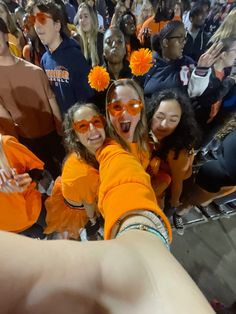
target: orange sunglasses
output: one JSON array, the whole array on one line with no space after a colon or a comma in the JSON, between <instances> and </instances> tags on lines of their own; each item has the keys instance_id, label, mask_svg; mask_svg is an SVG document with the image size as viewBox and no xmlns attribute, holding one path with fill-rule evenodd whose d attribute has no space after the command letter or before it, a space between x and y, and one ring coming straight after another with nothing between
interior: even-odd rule
<instances>
[{"instance_id":1,"label":"orange sunglasses","mask_svg":"<svg viewBox=\"0 0 236 314\"><path fill-rule=\"evenodd\" d=\"M108 104L108 110L111 114L111 115L115 117L121 115L125 108L127 110L129 114L134 116L139 113L140 113L143 108L143 103L139 100L130 100L129 102L125 103L119 100Z\"/></svg>"},{"instance_id":2,"label":"orange sunglasses","mask_svg":"<svg viewBox=\"0 0 236 314\"><path fill-rule=\"evenodd\" d=\"M45 25L47 21L47 19L53 19L51 18L53 17L48 14L44 12L39 12L34 15L29 15L29 17L27 19L28 28L30 26L34 26L36 21L43 25Z\"/></svg>"},{"instance_id":3,"label":"orange sunglasses","mask_svg":"<svg viewBox=\"0 0 236 314\"><path fill-rule=\"evenodd\" d=\"M99 116L94 116L90 121L86 120L81 120L73 123L73 126L72 126L74 130L80 133L85 133L89 130L90 126L90 122L94 127L99 128L104 128L104 118L102 116L98 115Z\"/></svg>"}]
</instances>

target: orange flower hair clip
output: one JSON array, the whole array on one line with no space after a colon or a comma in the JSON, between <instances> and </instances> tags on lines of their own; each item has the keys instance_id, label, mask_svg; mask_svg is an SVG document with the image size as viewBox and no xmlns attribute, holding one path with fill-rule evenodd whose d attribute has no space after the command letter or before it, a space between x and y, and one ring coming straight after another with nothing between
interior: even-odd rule
<instances>
[{"instance_id":1,"label":"orange flower hair clip","mask_svg":"<svg viewBox=\"0 0 236 314\"><path fill-rule=\"evenodd\" d=\"M133 52L131 55L130 62L130 66L132 74L136 76L141 76L147 73L153 65L152 60L152 52L148 49L142 48L138 50Z\"/></svg>"},{"instance_id":2,"label":"orange flower hair clip","mask_svg":"<svg viewBox=\"0 0 236 314\"><path fill-rule=\"evenodd\" d=\"M109 86L110 78L109 74L104 67L100 66L95 66L95 67L91 69L89 74L88 77L88 81L91 87L99 92L102 91L103 91Z\"/></svg>"}]
</instances>

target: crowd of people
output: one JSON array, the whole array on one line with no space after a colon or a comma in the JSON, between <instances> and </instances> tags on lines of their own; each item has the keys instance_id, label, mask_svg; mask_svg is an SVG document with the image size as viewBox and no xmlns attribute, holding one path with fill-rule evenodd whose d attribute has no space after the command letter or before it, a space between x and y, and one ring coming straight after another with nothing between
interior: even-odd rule
<instances>
[{"instance_id":1,"label":"crowd of people","mask_svg":"<svg viewBox=\"0 0 236 314\"><path fill-rule=\"evenodd\" d=\"M3 273L0 277L0 286L5 296L0 303L3 313L11 313L21 298L20 312L41 313L45 311L67 313L78 307L85 313L105 312L108 308L112 313L150 313L156 307L162 306L165 313L189 313L189 306L197 313L212 313L211 308L169 252L172 239L172 223L179 235L184 235L183 216L194 206L204 206L216 199L236 191L236 23L236 4L234 0L222 1L196 0L192 1L86 0L30 0L24 1L0 0L0 231L0 241L6 251L2 261L20 259L17 267L12 261L3 267ZM140 51L152 57L147 69L137 74L133 70L133 56ZM42 250L45 259L31 262L28 273L20 270L20 263L32 258L36 253L34 246ZM52 280L51 286L46 282L53 269L59 274L63 271L62 281L68 281L67 299L63 297L63 290L58 278ZM19 271L21 275L12 304L6 301L10 286L4 283L13 281ZM98 75L92 83L91 74L95 70L103 72L107 82L101 89L93 87L104 83ZM79 270L76 276L80 284L76 287L69 270L77 268L77 257ZM50 290L41 291L44 285L55 290L55 299L49 301ZM56 240L36 243L27 237ZM182 288L178 289L176 280L165 280L178 275ZM146 278L140 289L137 274ZM108 280L113 268L111 264L120 271ZM179 301L167 304L172 294ZM67 268L62 269L65 258L69 258ZM81 246L83 240L93 241ZM145 68L145 58L139 62ZM107 262L101 258L106 253ZM39 302L43 309L37 309ZM184 297L181 290L186 288ZM135 297L135 307L131 309ZM155 255L152 248L155 244Z\"/></svg>"}]
</instances>

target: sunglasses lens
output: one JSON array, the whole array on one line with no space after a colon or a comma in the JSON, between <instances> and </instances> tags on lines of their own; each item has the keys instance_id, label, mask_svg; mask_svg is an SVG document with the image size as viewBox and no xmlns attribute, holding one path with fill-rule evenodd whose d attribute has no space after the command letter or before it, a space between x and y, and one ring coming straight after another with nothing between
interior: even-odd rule
<instances>
[{"instance_id":1,"label":"sunglasses lens","mask_svg":"<svg viewBox=\"0 0 236 314\"><path fill-rule=\"evenodd\" d=\"M111 103L108 105L108 109L112 116L117 116L121 114L123 110L123 106L118 102L113 102L115 103Z\"/></svg>"},{"instance_id":2,"label":"sunglasses lens","mask_svg":"<svg viewBox=\"0 0 236 314\"><path fill-rule=\"evenodd\" d=\"M104 126L103 122L101 117L96 117L94 118L93 118L92 122L95 127L98 128L103 128Z\"/></svg>"},{"instance_id":3,"label":"sunglasses lens","mask_svg":"<svg viewBox=\"0 0 236 314\"><path fill-rule=\"evenodd\" d=\"M89 127L89 123L86 121L81 122L83 121L74 123L73 127L77 132L82 133L86 133L88 131Z\"/></svg>"},{"instance_id":4,"label":"sunglasses lens","mask_svg":"<svg viewBox=\"0 0 236 314\"><path fill-rule=\"evenodd\" d=\"M140 112L142 108L142 103L138 101L131 100L131 101L126 104L127 110L131 115L135 115L139 113L140 113Z\"/></svg>"},{"instance_id":5,"label":"sunglasses lens","mask_svg":"<svg viewBox=\"0 0 236 314\"><path fill-rule=\"evenodd\" d=\"M33 26L34 26L35 22L35 16L34 15L30 15L26 20L26 24L28 28L29 28Z\"/></svg>"},{"instance_id":6,"label":"sunglasses lens","mask_svg":"<svg viewBox=\"0 0 236 314\"><path fill-rule=\"evenodd\" d=\"M37 21L41 24L44 25L45 24L47 20L47 16L46 15L42 13L38 13L36 16Z\"/></svg>"}]
</instances>

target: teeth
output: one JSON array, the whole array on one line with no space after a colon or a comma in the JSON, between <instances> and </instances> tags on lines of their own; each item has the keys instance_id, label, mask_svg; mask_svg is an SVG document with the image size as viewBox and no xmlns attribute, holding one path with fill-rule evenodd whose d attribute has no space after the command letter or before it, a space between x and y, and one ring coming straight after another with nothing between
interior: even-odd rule
<instances>
[{"instance_id":1,"label":"teeth","mask_svg":"<svg viewBox=\"0 0 236 314\"><path fill-rule=\"evenodd\" d=\"M88 139L90 140L95 140L101 137L99 136L101 135L95 135L97 136L93 136Z\"/></svg>"}]
</instances>

